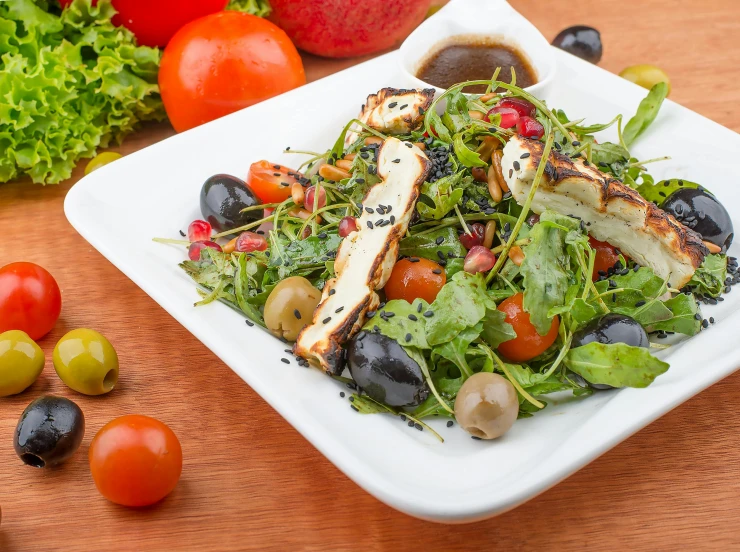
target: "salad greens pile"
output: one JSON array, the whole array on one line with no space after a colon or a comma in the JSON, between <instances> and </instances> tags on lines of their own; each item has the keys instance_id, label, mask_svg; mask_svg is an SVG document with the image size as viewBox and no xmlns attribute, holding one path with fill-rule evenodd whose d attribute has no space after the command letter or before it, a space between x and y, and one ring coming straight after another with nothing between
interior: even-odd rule
<instances>
[{"instance_id":1,"label":"salad greens pile","mask_svg":"<svg viewBox=\"0 0 740 552\"><path fill-rule=\"evenodd\" d=\"M116 27L109 21L115 12L109 0L101 0L94 8L89 0L77 0L63 12L57 4L46 0L8 0L0 3L0 183L28 174L35 183L57 183L69 177L78 159L92 157L97 149L119 141L142 121L164 119L165 115L160 98L157 82L160 54L158 49L136 46L133 34L124 28Z\"/></svg>"},{"instance_id":2,"label":"salad greens pile","mask_svg":"<svg viewBox=\"0 0 740 552\"><path fill-rule=\"evenodd\" d=\"M544 161L551 149L587 161L659 205L672 190L699 185L676 179L656 182L628 149L654 120L668 91L663 83L654 86L625 125L621 114L606 124L585 125L582 120L571 120L562 110L552 109L514 84L498 81L496 74L491 81L473 81L451 87L433 102L420 129L398 138L425 145L428 154L446 165L449 174L431 174L423 185L412 224L400 244L400 256L424 258L439 263L448 278L433 302L392 300L380 306L395 317L376 316L364 323L364 331L380 333L397 341L421 367L431 394L413 410L390 408L359 392L352 403L359 412L387 412L408 417L414 422L433 415L452 417L455 398L464 381L476 372L497 372L510 381L518 392L521 418L545 408L544 396L565 391L579 397L593 393L593 383L617 387L646 387L669 367L647 348L595 342L571 348L575 332L608 312L629 316L659 339L671 334L695 335L703 328L698 300L711 301L725 290L727 255L709 255L688 286L681 290L669 288L668 282L617 252L619 260L608 272L593 279L596 252L589 241L586 225L579 219L549 210L533 217L528 207L547 167L541 161L527 201L521 206L507 193L496 203L485 183L474 178L474 169L491 164L491 139L504 144L516 130L500 128L500 114L488 121L470 114L484 114L504 98L514 96L531 102L537 109L536 118L544 127ZM202 304L219 299L242 311L251 321L264 326L261 309L274 286L288 276L301 275L319 289L334 275L333 260L341 240L336 229L343 216L359 216L364 195L376 181L376 149L367 143L386 136L354 119L344 129L332 148L324 153L307 152L310 158L300 167L310 179L309 185L325 189L328 203L304 219L295 215L293 199L263 206L275 211L252 224L222 233L216 238L251 230L272 222L267 252L227 253L205 248L199 261L185 261L180 265L201 287ZM557 339L543 354L524 362L509 362L497 349L518 335L498 306L503 300L522 293L523 305L539 335L546 334L558 319ZM492 270L471 275L462 269L467 250L458 238L474 223L496 222L495 240L490 249L499 256ZM315 170L323 163L333 163L349 155L352 161L350 176L337 182L323 179ZM465 86L482 82L502 92L480 96L462 94ZM364 127L357 141L345 149L343 139L352 124ZM594 134L616 125L617 142L596 141ZM519 263L509 253L518 246L525 257Z\"/></svg>"}]
</instances>

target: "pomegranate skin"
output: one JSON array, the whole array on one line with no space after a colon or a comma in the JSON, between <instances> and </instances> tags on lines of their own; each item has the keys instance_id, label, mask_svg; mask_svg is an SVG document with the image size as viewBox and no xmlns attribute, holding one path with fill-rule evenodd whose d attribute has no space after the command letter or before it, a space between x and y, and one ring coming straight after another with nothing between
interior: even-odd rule
<instances>
[{"instance_id":1,"label":"pomegranate skin","mask_svg":"<svg viewBox=\"0 0 740 552\"><path fill-rule=\"evenodd\" d=\"M324 57L339 58L367 55L391 48L400 42L422 22L432 0L271 0L272 13L269 18L286 32L297 47L304 51Z\"/></svg>"}]
</instances>

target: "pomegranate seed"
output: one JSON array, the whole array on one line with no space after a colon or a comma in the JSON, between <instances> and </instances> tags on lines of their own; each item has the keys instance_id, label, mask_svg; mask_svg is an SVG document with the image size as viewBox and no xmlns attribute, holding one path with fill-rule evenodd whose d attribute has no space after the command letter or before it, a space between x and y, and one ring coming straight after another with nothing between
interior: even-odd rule
<instances>
[{"instance_id":1,"label":"pomegranate seed","mask_svg":"<svg viewBox=\"0 0 740 552\"><path fill-rule=\"evenodd\" d=\"M539 214L533 213L526 219L526 222L528 226L532 227L539 222L540 218Z\"/></svg>"},{"instance_id":2,"label":"pomegranate seed","mask_svg":"<svg viewBox=\"0 0 740 552\"><path fill-rule=\"evenodd\" d=\"M524 99L518 98L507 98L499 102L498 106L510 108L516 110L521 117L529 116L530 117L535 117L536 113L536 107L530 102Z\"/></svg>"},{"instance_id":3,"label":"pomegranate seed","mask_svg":"<svg viewBox=\"0 0 740 552\"><path fill-rule=\"evenodd\" d=\"M266 250L268 245L265 237L256 233L247 231L240 234L236 240L235 249L236 252L245 252L262 251Z\"/></svg>"},{"instance_id":4,"label":"pomegranate seed","mask_svg":"<svg viewBox=\"0 0 740 552\"><path fill-rule=\"evenodd\" d=\"M343 238L348 236L351 233L358 230L358 225L355 217L347 216L342 219L339 224L338 229L338 235Z\"/></svg>"},{"instance_id":5,"label":"pomegranate seed","mask_svg":"<svg viewBox=\"0 0 740 552\"><path fill-rule=\"evenodd\" d=\"M512 108L498 105L488 111L487 115L489 122L492 122L494 115L498 114L502 117L499 126L502 128L507 129L515 126L520 118L519 112Z\"/></svg>"},{"instance_id":6,"label":"pomegranate seed","mask_svg":"<svg viewBox=\"0 0 740 552\"><path fill-rule=\"evenodd\" d=\"M211 224L203 220L195 220L188 226L188 238L191 243L196 242L206 241L210 239L212 232Z\"/></svg>"},{"instance_id":7,"label":"pomegranate seed","mask_svg":"<svg viewBox=\"0 0 740 552\"><path fill-rule=\"evenodd\" d=\"M304 203L304 208L310 212L313 212L314 208L314 201L316 190L316 186L310 186L306 191ZM317 208L320 209L326 205L326 192L322 186L319 190L318 204Z\"/></svg>"},{"instance_id":8,"label":"pomegranate seed","mask_svg":"<svg viewBox=\"0 0 740 552\"><path fill-rule=\"evenodd\" d=\"M488 271L492 269L496 262L496 257L488 248L478 245L476 245L470 249L464 260L464 271L473 274Z\"/></svg>"},{"instance_id":9,"label":"pomegranate seed","mask_svg":"<svg viewBox=\"0 0 740 552\"><path fill-rule=\"evenodd\" d=\"M485 234L485 226L480 223L474 223L468 226L471 232L470 234L464 233L459 236L459 240L464 247L469 250L476 246L482 245Z\"/></svg>"},{"instance_id":10,"label":"pomegranate seed","mask_svg":"<svg viewBox=\"0 0 740 552\"><path fill-rule=\"evenodd\" d=\"M200 259L201 251L205 248L212 248L218 251L223 251L220 245L212 241L198 241L193 243L189 246L188 255L190 260L195 261L199 261Z\"/></svg>"},{"instance_id":11,"label":"pomegranate seed","mask_svg":"<svg viewBox=\"0 0 740 552\"><path fill-rule=\"evenodd\" d=\"M531 117L525 116L520 118L517 124L517 131L519 135L524 137L538 139L542 138L544 134L544 126L538 121Z\"/></svg>"}]
</instances>

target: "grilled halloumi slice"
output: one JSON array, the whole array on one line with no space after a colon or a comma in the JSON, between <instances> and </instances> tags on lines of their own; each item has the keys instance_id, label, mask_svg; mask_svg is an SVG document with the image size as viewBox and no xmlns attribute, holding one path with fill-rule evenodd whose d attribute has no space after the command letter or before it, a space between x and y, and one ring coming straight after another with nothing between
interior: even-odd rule
<instances>
[{"instance_id":1,"label":"grilled halloumi slice","mask_svg":"<svg viewBox=\"0 0 740 552\"><path fill-rule=\"evenodd\" d=\"M387 134L405 134L421 126L424 114L431 104L435 93L434 89L414 89L410 90L389 88L383 88L376 94L369 95L357 118L371 128ZM347 132L345 139L345 148L356 141L362 129L356 125Z\"/></svg>"},{"instance_id":2,"label":"grilled halloumi slice","mask_svg":"<svg viewBox=\"0 0 740 552\"><path fill-rule=\"evenodd\" d=\"M390 137L381 146L378 156L378 175L382 180L370 189L363 201L364 210L358 221L358 230L350 234L341 242L334 265L336 277L328 281L324 288L321 301L313 313L312 323L301 331L294 347L295 354L333 374L342 373L342 345L360 329L366 320L366 313L377 309L380 300L374 290L382 288L389 278L398 254L399 241L405 234L419 194L419 187L424 182L431 164L421 150L409 143Z\"/></svg>"},{"instance_id":3,"label":"grilled halloumi slice","mask_svg":"<svg viewBox=\"0 0 740 552\"><path fill-rule=\"evenodd\" d=\"M588 227L588 231L595 239L607 242L616 247L640 265L650 267L659 277L668 278L670 287L679 288L688 282L708 252L699 235L680 223L673 217L640 196L636 191L579 159L572 159L556 152L551 152L548 165L531 204L532 211L540 213L547 209L581 218ZM544 147L543 143L514 136L503 149L502 173L516 201L523 204L530 190Z\"/></svg>"}]
</instances>

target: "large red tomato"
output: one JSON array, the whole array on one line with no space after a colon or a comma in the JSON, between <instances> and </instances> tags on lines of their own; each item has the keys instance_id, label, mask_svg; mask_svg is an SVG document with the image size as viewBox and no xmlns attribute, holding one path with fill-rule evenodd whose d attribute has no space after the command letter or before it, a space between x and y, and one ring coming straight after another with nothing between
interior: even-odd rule
<instances>
[{"instance_id":1,"label":"large red tomato","mask_svg":"<svg viewBox=\"0 0 740 552\"><path fill-rule=\"evenodd\" d=\"M322 56L337 58L364 55L390 48L405 38L423 20L432 0L270 0L272 11L270 19L280 26L300 49Z\"/></svg>"},{"instance_id":2,"label":"large red tomato","mask_svg":"<svg viewBox=\"0 0 740 552\"><path fill-rule=\"evenodd\" d=\"M204 16L224 10L229 0L113 0L113 6L119 12L112 20L113 24L126 27L134 33L140 45L164 47L175 33L183 26L189 22ZM60 0L62 7L68 6L73 0ZM94 5L98 0L93 0Z\"/></svg>"},{"instance_id":3,"label":"large red tomato","mask_svg":"<svg viewBox=\"0 0 740 552\"><path fill-rule=\"evenodd\" d=\"M62 302L60 290L52 275L43 268L35 264L26 262L15 262L0 268L0 333L10 330L21 330L28 334L32 339L36 340L42 337L52 329L60 315Z\"/></svg>"},{"instance_id":4,"label":"large red tomato","mask_svg":"<svg viewBox=\"0 0 740 552\"><path fill-rule=\"evenodd\" d=\"M164 51L159 74L159 85L167 114L174 128L180 132L210 121L305 84L306 80L302 62L295 47L283 31L265 19L235 11L226 11L201 18L188 24L177 32Z\"/></svg>"}]
</instances>

